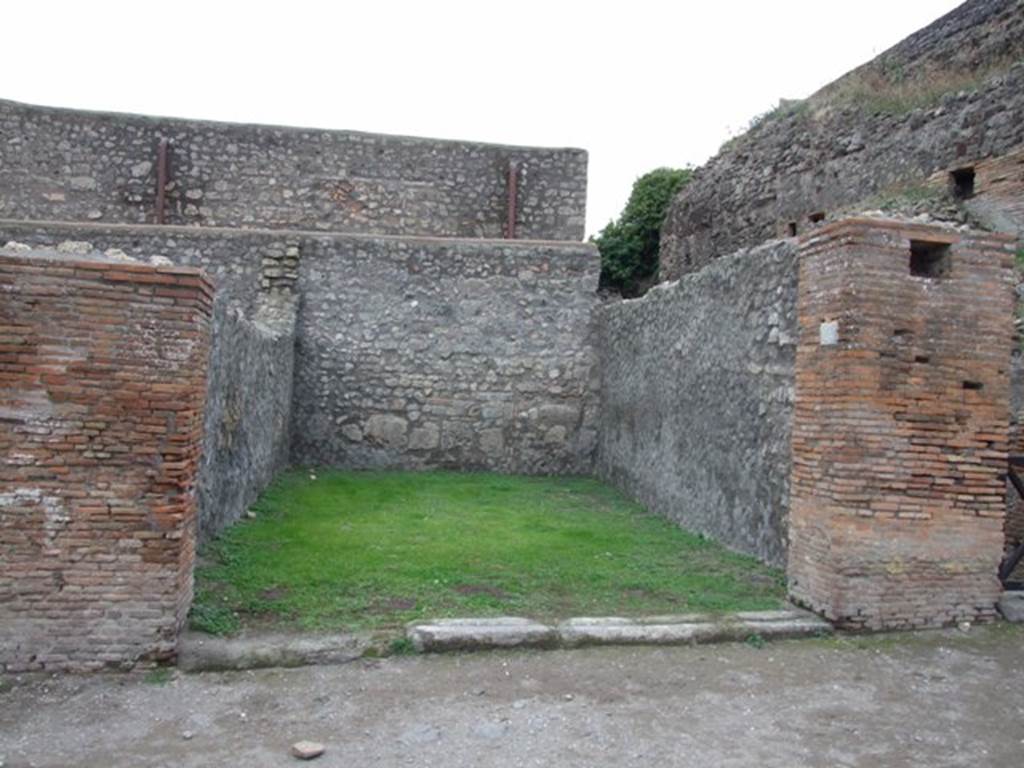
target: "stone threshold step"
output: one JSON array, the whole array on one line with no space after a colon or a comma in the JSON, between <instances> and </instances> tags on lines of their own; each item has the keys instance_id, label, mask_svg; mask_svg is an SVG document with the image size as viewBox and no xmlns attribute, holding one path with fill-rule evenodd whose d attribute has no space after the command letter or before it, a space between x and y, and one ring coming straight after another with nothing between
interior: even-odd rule
<instances>
[{"instance_id":1,"label":"stone threshold step","mask_svg":"<svg viewBox=\"0 0 1024 768\"><path fill-rule=\"evenodd\" d=\"M271 633L227 638L196 632L186 632L178 640L177 667L185 672L243 670L263 668L343 664L361 659L373 644L367 635L302 635Z\"/></svg>"},{"instance_id":2,"label":"stone threshold step","mask_svg":"<svg viewBox=\"0 0 1024 768\"><path fill-rule=\"evenodd\" d=\"M741 612L721 615L689 614L635 618L609 617L576 617L551 625L520 617L504 617L465 619L442 619L426 623L412 623L407 628L407 637L415 649L420 653L511 648L570 648L599 645L663 645L696 644L731 641L785 639L830 634L833 628L828 622L808 612L790 609L774 611Z\"/></svg>"},{"instance_id":3,"label":"stone threshold step","mask_svg":"<svg viewBox=\"0 0 1024 768\"><path fill-rule=\"evenodd\" d=\"M421 653L512 648L572 648L599 645L666 645L807 637L833 632L830 623L799 609L718 615L694 614L632 618L610 617L577 617L552 625L518 617L444 619L410 624L405 633L406 642ZM383 640L370 634L305 635L285 633L261 633L228 638L187 631L178 641L177 666L187 672L239 670L274 667L343 664L371 656L387 655L394 646L394 638Z\"/></svg>"}]
</instances>

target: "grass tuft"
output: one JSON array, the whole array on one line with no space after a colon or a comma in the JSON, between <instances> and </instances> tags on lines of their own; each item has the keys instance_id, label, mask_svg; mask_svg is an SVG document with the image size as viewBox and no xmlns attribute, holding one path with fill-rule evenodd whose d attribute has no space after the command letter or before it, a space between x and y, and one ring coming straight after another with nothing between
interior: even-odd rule
<instances>
[{"instance_id":1,"label":"grass tuft","mask_svg":"<svg viewBox=\"0 0 1024 768\"><path fill-rule=\"evenodd\" d=\"M938 106L947 95L959 92L974 92L990 78L1003 73L1021 60L1015 56L1007 56L992 61L981 67L944 69L936 67L907 70L900 65L883 60L880 64L868 65L847 75L821 91L816 100L816 106L831 104L852 105L869 114L902 115L918 109L930 109Z\"/></svg>"},{"instance_id":2,"label":"grass tuft","mask_svg":"<svg viewBox=\"0 0 1024 768\"><path fill-rule=\"evenodd\" d=\"M203 553L206 564L197 569L197 595L190 622L195 629L229 635L244 626L286 627L309 630L388 630L413 620L451 616L519 615L548 620L577 615L634 615L696 611L717 612L777 608L784 595L782 574L651 514L610 488L592 479L516 477L482 473L321 472L314 483L305 472L286 473L259 499L257 518L231 528Z\"/></svg>"},{"instance_id":3,"label":"grass tuft","mask_svg":"<svg viewBox=\"0 0 1024 768\"><path fill-rule=\"evenodd\" d=\"M391 655L401 656L412 655L416 653L415 648L411 640L406 637L400 637L392 640L389 645L389 650Z\"/></svg>"},{"instance_id":4,"label":"grass tuft","mask_svg":"<svg viewBox=\"0 0 1024 768\"><path fill-rule=\"evenodd\" d=\"M165 685L170 682L172 675L171 669L167 667L155 667L147 672L142 680L147 684L161 686Z\"/></svg>"},{"instance_id":5,"label":"grass tuft","mask_svg":"<svg viewBox=\"0 0 1024 768\"><path fill-rule=\"evenodd\" d=\"M215 635L233 635L242 627L237 614L229 607L216 604L215 597L200 591L196 596L189 618L189 624L191 629Z\"/></svg>"},{"instance_id":6,"label":"grass tuft","mask_svg":"<svg viewBox=\"0 0 1024 768\"><path fill-rule=\"evenodd\" d=\"M745 640L745 643L753 648L760 649L764 648L767 643L764 637L758 633L754 633L747 636Z\"/></svg>"}]
</instances>

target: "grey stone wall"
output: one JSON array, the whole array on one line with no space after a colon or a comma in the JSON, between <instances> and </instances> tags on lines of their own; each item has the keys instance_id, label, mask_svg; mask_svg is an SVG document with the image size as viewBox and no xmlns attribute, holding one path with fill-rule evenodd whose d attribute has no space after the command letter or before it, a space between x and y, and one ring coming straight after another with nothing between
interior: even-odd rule
<instances>
[{"instance_id":1,"label":"grey stone wall","mask_svg":"<svg viewBox=\"0 0 1024 768\"><path fill-rule=\"evenodd\" d=\"M601 476L624 490L653 511L772 564L782 565L785 558L796 333L797 261L794 241L785 239L727 256L676 282L658 285L643 298L612 303L599 311L602 354L600 437L597 466Z\"/></svg>"},{"instance_id":2,"label":"grey stone wall","mask_svg":"<svg viewBox=\"0 0 1024 768\"><path fill-rule=\"evenodd\" d=\"M241 516L276 473L287 465L292 383L294 306L292 289L297 268L297 242L273 233L211 231L177 227L81 225L22 222L0 222L0 244L12 240L35 245L56 245L67 240L89 242L100 251L115 248L143 259L160 255L177 264L201 267L213 278L216 288L202 460L198 478L200 536L203 541Z\"/></svg>"},{"instance_id":3,"label":"grey stone wall","mask_svg":"<svg viewBox=\"0 0 1024 768\"><path fill-rule=\"evenodd\" d=\"M302 299L298 322L292 458L297 463L358 467L443 467L533 473L589 473L596 439L597 393L596 349L591 331L600 261L593 246L395 238L321 237L305 240L298 288Z\"/></svg>"},{"instance_id":4,"label":"grey stone wall","mask_svg":"<svg viewBox=\"0 0 1024 768\"><path fill-rule=\"evenodd\" d=\"M345 231L369 233L502 238L507 206L506 175L509 161L519 163L517 237L525 239L581 240L584 233L587 155L583 150L531 148L337 131L219 123L56 109L0 101L0 218L135 223L154 223L157 148L161 137L170 140L169 224Z\"/></svg>"},{"instance_id":5,"label":"grey stone wall","mask_svg":"<svg viewBox=\"0 0 1024 768\"><path fill-rule=\"evenodd\" d=\"M373 467L488 469L509 472L586 474L592 471L597 436L598 376L594 319L599 260L593 245L303 233L257 230L0 221L0 240L52 245L68 240L87 241L100 250L118 248L130 255L158 255L208 271L217 287L200 495L201 532L205 538L239 517L276 473L290 462L358 468Z\"/></svg>"},{"instance_id":6,"label":"grey stone wall","mask_svg":"<svg viewBox=\"0 0 1024 768\"><path fill-rule=\"evenodd\" d=\"M239 518L280 470L288 466L291 400L293 375L294 340L291 323L248 319L240 310L217 306L214 320L216 331L213 341L207 405L203 461L199 479L199 506L200 538L206 540Z\"/></svg>"},{"instance_id":7,"label":"grey stone wall","mask_svg":"<svg viewBox=\"0 0 1024 768\"><path fill-rule=\"evenodd\" d=\"M1024 142L1024 4L1019 0L974 0L803 102L780 110L734 141L699 170L673 201L661 233L660 278L669 280L699 268L721 255L787 234L791 222L801 235L810 225L811 214L828 214L894 187L919 183L937 171L965 166L987 157L1004 154ZM941 98L931 96L949 88Z\"/></svg>"}]
</instances>

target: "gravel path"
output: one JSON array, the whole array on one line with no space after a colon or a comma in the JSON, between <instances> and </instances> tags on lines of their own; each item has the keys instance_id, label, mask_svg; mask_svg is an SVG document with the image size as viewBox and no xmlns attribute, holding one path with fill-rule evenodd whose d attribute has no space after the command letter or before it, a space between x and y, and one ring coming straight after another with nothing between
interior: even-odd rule
<instances>
[{"instance_id":1,"label":"gravel path","mask_svg":"<svg viewBox=\"0 0 1024 768\"><path fill-rule=\"evenodd\" d=\"M160 685L144 674L5 678L0 696L0 751L6 768L26 766L175 766L288 766L300 764L288 751L299 739L323 742L328 749L312 766L599 766L887 766L1020 766L1024 750L1024 628L1001 625L989 628L873 638L776 642L759 648L743 644L673 648L599 648L573 651L501 652L363 660L342 666L179 675Z\"/></svg>"}]
</instances>

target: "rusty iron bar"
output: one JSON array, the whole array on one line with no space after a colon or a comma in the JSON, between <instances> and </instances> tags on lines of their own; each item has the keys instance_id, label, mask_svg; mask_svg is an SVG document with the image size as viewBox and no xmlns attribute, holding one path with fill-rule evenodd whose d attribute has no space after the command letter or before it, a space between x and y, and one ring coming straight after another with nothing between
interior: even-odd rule
<instances>
[{"instance_id":1,"label":"rusty iron bar","mask_svg":"<svg viewBox=\"0 0 1024 768\"><path fill-rule=\"evenodd\" d=\"M1006 583L1010 578L1018 565L1024 557L1024 541L1013 550L1007 554L1002 563L999 570L999 577L1001 582ZM1020 497L1024 500L1024 483L1015 471L1012 466L1008 470L1007 475L1012 484ZM1019 457L1011 457L1011 466L1014 462L1014 459Z\"/></svg>"},{"instance_id":2,"label":"rusty iron bar","mask_svg":"<svg viewBox=\"0 0 1024 768\"><path fill-rule=\"evenodd\" d=\"M518 190L518 164L514 161L509 161L507 173L507 207L505 235L506 239L515 239L516 235L517 202Z\"/></svg>"},{"instance_id":3,"label":"rusty iron bar","mask_svg":"<svg viewBox=\"0 0 1024 768\"><path fill-rule=\"evenodd\" d=\"M161 138L158 146L157 161L156 202L155 213L156 223L161 225L165 224L166 188L168 181L168 140L165 138Z\"/></svg>"},{"instance_id":4,"label":"rusty iron bar","mask_svg":"<svg viewBox=\"0 0 1024 768\"><path fill-rule=\"evenodd\" d=\"M1016 473L1012 467L1008 471L1008 476L1017 493L1024 499L1024 484L1017 473Z\"/></svg>"},{"instance_id":5,"label":"rusty iron bar","mask_svg":"<svg viewBox=\"0 0 1024 768\"><path fill-rule=\"evenodd\" d=\"M1004 558L999 570L999 579L1004 585L1011 581L1012 576L1017 567L1024 558L1024 541L1014 549L1010 551Z\"/></svg>"}]
</instances>

